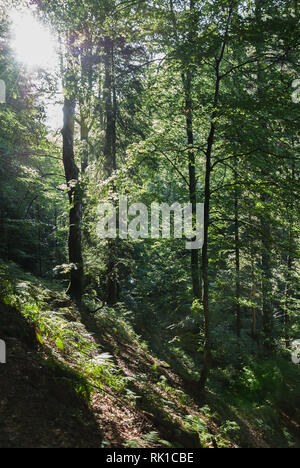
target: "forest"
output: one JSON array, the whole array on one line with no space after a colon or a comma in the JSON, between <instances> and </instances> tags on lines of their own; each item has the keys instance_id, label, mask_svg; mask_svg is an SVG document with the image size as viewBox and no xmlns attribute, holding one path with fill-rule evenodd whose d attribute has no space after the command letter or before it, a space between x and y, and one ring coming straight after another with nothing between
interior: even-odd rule
<instances>
[{"instance_id":1,"label":"forest","mask_svg":"<svg viewBox=\"0 0 300 468\"><path fill-rule=\"evenodd\" d=\"M0 0L0 448L100 448L105 453L126 453L131 466L142 465L142 460L134 456L142 449L175 453L206 448L300 448L300 273L299 264L300 113L299 0Z\"/></svg>"}]
</instances>

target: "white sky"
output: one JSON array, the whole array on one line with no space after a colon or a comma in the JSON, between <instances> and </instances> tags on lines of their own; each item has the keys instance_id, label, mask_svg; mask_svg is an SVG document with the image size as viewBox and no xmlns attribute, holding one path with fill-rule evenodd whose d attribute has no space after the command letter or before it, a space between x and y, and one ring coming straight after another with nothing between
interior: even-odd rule
<instances>
[{"instance_id":1,"label":"white sky","mask_svg":"<svg viewBox=\"0 0 300 468\"><path fill-rule=\"evenodd\" d=\"M13 39L11 44L16 54L17 59L24 64L29 72L37 68L43 68L49 71L54 70L57 65L57 54L56 52L57 44L55 40L55 36L46 26L41 23L28 11L13 10L10 15L12 26Z\"/></svg>"},{"instance_id":2,"label":"white sky","mask_svg":"<svg viewBox=\"0 0 300 468\"><path fill-rule=\"evenodd\" d=\"M46 26L35 18L32 12L25 10L19 10L13 9L10 13L12 40L11 46L18 61L24 65L28 74L33 74L39 69L43 69L53 74L57 71L59 66L58 52L58 45L54 33ZM59 130L62 126L62 113L61 104L54 104L50 103L46 105L47 119L47 124L51 130ZM54 101L61 101L62 97L61 92L58 91L57 97Z\"/></svg>"}]
</instances>

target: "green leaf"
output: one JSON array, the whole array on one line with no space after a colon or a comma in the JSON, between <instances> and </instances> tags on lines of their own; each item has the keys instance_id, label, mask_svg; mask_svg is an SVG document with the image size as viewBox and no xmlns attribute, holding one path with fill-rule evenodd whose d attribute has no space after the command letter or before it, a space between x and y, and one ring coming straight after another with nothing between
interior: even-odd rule
<instances>
[{"instance_id":1,"label":"green leaf","mask_svg":"<svg viewBox=\"0 0 300 468\"><path fill-rule=\"evenodd\" d=\"M61 350L64 350L64 344L61 338L57 338L56 342L56 346Z\"/></svg>"},{"instance_id":2,"label":"green leaf","mask_svg":"<svg viewBox=\"0 0 300 468\"><path fill-rule=\"evenodd\" d=\"M44 339L37 331L36 334L37 339L40 343L41 344L45 343L44 342Z\"/></svg>"}]
</instances>

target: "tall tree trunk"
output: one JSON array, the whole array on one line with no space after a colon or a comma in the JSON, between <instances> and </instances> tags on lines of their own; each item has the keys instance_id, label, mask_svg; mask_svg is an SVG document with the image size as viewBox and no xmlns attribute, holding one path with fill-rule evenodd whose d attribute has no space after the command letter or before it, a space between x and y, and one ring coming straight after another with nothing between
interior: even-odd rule
<instances>
[{"instance_id":1,"label":"tall tree trunk","mask_svg":"<svg viewBox=\"0 0 300 468\"><path fill-rule=\"evenodd\" d=\"M210 326L210 317L209 294L209 283L208 268L209 264L208 259L208 234L210 215L210 203L211 191L210 187L211 183L211 154L213 145L215 129L214 123L212 123L211 128L206 156L206 166L205 189L204 220L204 242L202 250L202 267L203 289L203 297L202 297L205 328L204 359L203 367L200 380L200 392L204 391L209 374L211 365L211 349Z\"/></svg>"},{"instance_id":2,"label":"tall tree trunk","mask_svg":"<svg viewBox=\"0 0 300 468\"><path fill-rule=\"evenodd\" d=\"M272 286L271 282L272 278L272 256L271 251L272 245L271 222L268 205L269 197L267 193L263 192L261 195L261 199L262 205L266 207L260 218L261 232L261 242L262 246L261 265L263 277L262 280L262 320L265 349L272 347L273 334L272 313ZM265 85L264 74L260 62L257 63L258 69L257 79L258 95L260 100L264 100L265 90ZM257 25L263 28L262 18L263 14L262 8L264 3L263 0L256 0L256 8L255 13ZM264 51L264 47L262 44L258 44L256 48L259 57ZM266 178L268 174L262 170L262 179Z\"/></svg>"},{"instance_id":3,"label":"tall tree trunk","mask_svg":"<svg viewBox=\"0 0 300 468\"><path fill-rule=\"evenodd\" d=\"M89 129L86 123L86 120L83 115L81 118L80 132L81 130L81 141L83 145L81 161L81 174L85 174L86 171L89 163Z\"/></svg>"},{"instance_id":4,"label":"tall tree trunk","mask_svg":"<svg viewBox=\"0 0 300 468\"><path fill-rule=\"evenodd\" d=\"M284 327L285 343L287 348L289 348L290 344L289 334L290 316L289 310L290 310L291 285L291 275L293 262L291 252L291 246L292 240L291 231L290 229L289 238L289 250L287 262L287 273L285 289L285 294L284 317Z\"/></svg>"},{"instance_id":5,"label":"tall tree trunk","mask_svg":"<svg viewBox=\"0 0 300 468\"><path fill-rule=\"evenodd\" d=\"M69 262L73 265L71 271L71 281L69 291L71 296L79 300L82 298L84 282L81 231L82 204L81 188L79 182L79 170L75 162L74 147L74 127L75 105L75 100L70 90L70 95L65 95L63 112L64 116L64 124L62 132L63 138L63 160L70 204L69 219L69 237L68 241L69 257Z\"/></svg>"},{"instance_id":6,"label":"tall tree trunk","mask_svg":"<svg viewBox=\"0 0 300 468\"><path fill-rule=\"evenodd\" d=\"M204 215L204 242L202 250L202 267L203 289L203 297L202 297L205 328L204 360L200 381L200 392L204 391L209 374L211 365L211 344L210 321L209 289L209 264L208 249L209 241L208 237L209 233L210 213L211 189L211 179L212 167L211 160L216 128L215 121L218 112L214 111L212 116L210 132L207 143L205 177L205 192ZM214 109L216 109L218 103L220 86L219 65L216 68L216 85L214 103Z\"/></svg>"},{"instance_id":7,"label":"tall tree trunk","mask_svg":"<svg viewBox=\"0 0 300 468\"><path fill-rule=\"evenodd\" d=\"M261 218L262 251L261 261L263 277L262 280L262 314L263 326L264 342L267 349L271 346L273 332L272 315L272 286L271 282L272 278L272 258L271 253L272 243L271 226L270 228L271 221L266 212ZM264 194L262 194L261 199L262 203L266 205L268 201L268 197Z\"/></svg>"},{"instance_id":8,"label":"tall tree trunk","mask_svg":"<svg viewBox=\"0 0 300 468\"><path fill-rule=\"evenodd\" d=\"M37 215L38 231L38 262L39 268L38 273L41 278L42 276L42 241L41 222L41 208L40 203L37 203L36 211Z\"/></svg>"},{"instance_id":9,"label":"tall tree trunk","mask_svg":"<svg viewBox=\"0 0 300 468\"><path fill-rule=\"evenodd\" d=\"M191 68L189 67L185 70L185 65L183 61L183 64L182 80L185 97L186 132L188 145L189 146L188 155L189 181L189 198L192 205L193 228L195 231L196 225L197 198L196 187L197 183L196 178L196 164L194 148L193 114L192 85L192 81L193 81ZM199 261L199 249L191 249L191 274L193 295L196 300L201 298L201 293ZM173 0L170 0L170 9L176 43L179 42L176 15L174 9ZM191 48L196 33L194 20L192 16L189 28L189 39ZM195 8L195 0L190 0L190 12L193 13Z\"/></svg>"},{"instance_id":10,"label":"tall tree trunk","mask_svg":"<svg viewBox=\"0 0 300 468\"><path fill-rule=\"evenodd\" d=\"M237 336L240 337L241 335L241 307L240 303L241 293L240 268L240 237L239 214L239 192L237 184L238 184L238 160L236 157L234 161L235 167L235 219L234 223L235 229L235 284L236 294L235 292L236 300L236 328Z\"/></svg>"},{"instance_id":11,"label":"tall tree trunk","mask_svg":"<svg viewBox=\"0 0 300 468\"><path fill-rule=\"evenodd\" d=\"M116 170L116 109L115 92L114 63L114 50L112 38L105 37L104 48L104 62L105 72L104 95L105 106L106 122L105 142L104 149L104 168L106 177L110 177L113 171Z\"/></svg>"},{"instance_id":12,"label":"tall tree trunk","mask_svg":"<svg viewBox=\"0 0 300 468\"><path fill-rule=\"evenodd\" d=\"M204 242L202 250L202 267L203 289L203 307L205 327L204 362L199 384L201 393L205 390L206 383L210 372L212 356L211 353L211 332L210 328L209 279L209 258L208 254L209 238L210 211L211 193L212 155L215 141L216 125L218 114L217 108L219 104L221 77L220 68L224 58L225 50L228 40L229 28L234 6L229 7L226 29L222 46L220 56L215 58L215 89L213 103L213 111L211 117L210 130L207 142L205 176L205 191L204 214Z\"/></svg>"},{"instance_id":13,"label":"tall tree trunk","mask_svg":"<svg viewBox=\"0 0 300 468\"><path fill-rule=\"evenodd\" d=\"M257 340L257 333L256 328L257 324L255 300L256 291L255 280L255 276L254 261L252 257L251 262L251 284L252 282L251 289L251 303L252 301L251 310L251 336L253 340Z\"/></svg>"},{"instance_id":14,"label":"tall tree trunk","mask_svg":"<svg viewBox=\"0 0 300 468\"><path fill-rule=\"evenodd\" d=\"M293 157L291 164L291 184L292 190L290 202L288 205L288 210L291 214L289 222L288 246L287 269L287 273L285 291L284 321L285 339L287 349L290 345L290 332L289 328L290 324L290 316L289 312L292 293L292 274L294 258L293 252L294 248L294 236L293 232L294 228L294 196L293 192L295 184L295 161Z\"/></svg>"},{"instance_id":15,"label":"tall tree trunk","mask_svg":"<svg viewBox=\"0 0 300 468\"><path fill-rule=\"evenodd\" d=\"M185 98L186 128L187 138L189 149L188 153L189 161L189 193L190 203L192 204L193 226L193 230L196 230L197 195L196 190L196 165L194 149L193 117L192 102L192 74L190 70L187 70L182 76L185 92ZM201 297L199 262L199 249L191 249L191 270L193 293L195 299L200 299Z\"/></svg>"},{"instance_id":16,"label":"tall tree trunk","mask_svg":"<svg viewBox=\"0 0 300 468\"><path fill-rule=\"evenodd\" d=\"M116 108L117 104L116 100L115 79L114 56L114 45L112 39L108 37L105 37L104 48L104 63L105 73L104 94L106 121L106 126L104 152L104 169L106 177L110 177L117 168L116 159ZM118 285L116 268L117 258L117 244L116 239L110 239L108 242L107 249L108 259L106 267L107 281L106 286L107 304L112 305L118 301ZM109 188L114 192L115 192L114 182Z\"/></svg>"}]
</instances>

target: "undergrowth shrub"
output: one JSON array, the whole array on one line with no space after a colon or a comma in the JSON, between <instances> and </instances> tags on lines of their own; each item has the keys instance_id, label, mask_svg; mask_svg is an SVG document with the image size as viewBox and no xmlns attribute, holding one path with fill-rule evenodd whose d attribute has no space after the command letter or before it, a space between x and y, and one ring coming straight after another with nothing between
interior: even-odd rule
<instances>
[{"instance_id":1,"label":"undergrowth shrub","mask_svg":"<svg viewBox=\"0 0 300 468\"><path fill-rule=\"evenodd\" d=\"M0 272L1 288L1 294L0 298L4 303L17 309L35 326L37 339L50 354L54 354L56 359L73 367L80 376L88 380L95 387L101 389L106 385L118 391L124 390L126 383L119 370L108 353L101 352L93 337L79 320L80 316L78 311L73 305L53 310L51 304L68 302L68 297L62 292L58 293L48 289L42 284L34 284L28 281L19 281L16 277L12 278L7 268L1 264Z\"/></svg>"}]
</instances>

